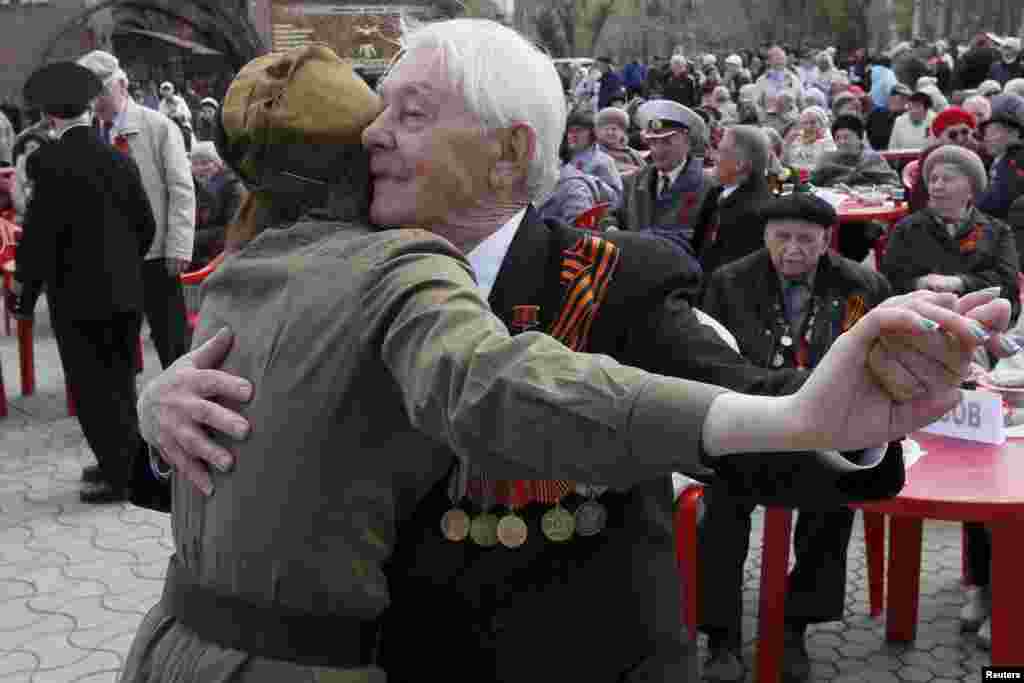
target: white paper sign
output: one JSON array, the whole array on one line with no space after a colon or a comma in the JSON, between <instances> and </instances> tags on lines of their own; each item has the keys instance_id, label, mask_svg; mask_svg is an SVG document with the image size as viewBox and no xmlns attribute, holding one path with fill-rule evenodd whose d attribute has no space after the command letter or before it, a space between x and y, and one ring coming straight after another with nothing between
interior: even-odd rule
<instances>
[{"instance_id":1,"label":"white paper sign","mask_svg":"<svg viewBox=\"0 0 1024 683\"><path fill-rule=\"evenodd\" d=\"M921 430L928 433L998 445L1005 442L1006 434L1001 397L997 394L986 391L961 390L961 401L954 409L938 420Z\"/></svg>"}]
</instances>

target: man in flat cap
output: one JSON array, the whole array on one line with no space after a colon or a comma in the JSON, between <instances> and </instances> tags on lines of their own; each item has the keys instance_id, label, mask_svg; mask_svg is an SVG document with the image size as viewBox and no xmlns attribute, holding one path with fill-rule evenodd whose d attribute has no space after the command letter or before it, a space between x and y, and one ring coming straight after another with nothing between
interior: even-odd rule
<instances>
[{"instance_id":1,"label":"man in flat cap","mask_svg":"<svg viewBox=\"0 0 1024 683\"><path fill-rule=\"evenodd\" d=\"M992 217L1002 220L1006 220L1014 203L1019 202L1024 194L1024 98L1014 95L1000 95L992 99L992 116L978 126L989 153L993 159L989 187L976 200L978 209Z\"/></svg>"},{"instance_id":2,"label":"man in flat cap","mask_svg":"<svg viewBox=\"0 0 1024 683\"><path fill-rule=\"evenodd\" d=\"M201 566L205 586L244 590L249 604L298 607L299 626L283 645L349 657L358 637L352 629L325 642L313 614L374 620L386 602L380 660L391 681L417 681L432 673L449 681L622 680L695 680L695 642L681 631L670 479L662 469L625 481L594 471L611 424L594 411L586 427L571 417L547 428L571 394L607 372L579 381L543 362L537 367L525 356L512 367L530 371L534 381L557 378L523 419L520 404L491 404L481 372L502 367L501 358L473 363L466 382L449 383L452 365L424 363L437 353L465 369L451 354L489 327L474 316L451 331L448 315L485 299L507 327L521 345L552 337L574 349L603 354L668 374L728 383L736 389L776 395L796 390L805 374L754 368L701 323L687 301L694 279L669 242L622 230L599 237L540 220L532 203L545 196L555 176L566 111L557 74L549 58L512 30L488 20L455 20L430 24L407 36L407 51L381 85L384 112L363 132L375 184L370 214L377 224L429 227L464 255L477 279L474 292L409 298L409 309L387 330L373 328L394 288L363 282L367 265L333 250L315 282L297 281L306 259L279 255L287 231L267 231L208 281L200 341L226 321L236 332L237 349L225 357L231 337L218 337L187 355L152 384L139 406L147 435L175 468L175 527L186 531L179 546L189 566ZM313 152L324 148L336 159L323 176L309 166L297 143L284 158L304 161L288 173L330 179L342 152L350 201L361 199L359 149L336 141L346 102L359 102L338 85L316 84L308 94L275 98L271 89L242 107L230 96L223 107L227 141L221 154L255 180L268 170L258 147L271 120L293 121ZM902 459L893 447L875 469L836 477L805 452L707 459L721 477L741 476L750 458L772 495L793 505L807 495L843 500L890 495L902 485ZM301 680L300 673L249 648L211 647L164 613L147 617L129 669L170 651L191 664L190 654L203 651L198 681L234 670L234 678ZM455 279L447 265L401 258L420 275L416 285L426 294ZM541 455L559 462L592 461L572 468L509 468L501 463ZM226 621L231 639L261 633L245 618ZM401 347L418 360L381 369L389 349ZM443 393L473 386L477 413ZM771 473L792 469L793 458L806 465L791 486ZM521 384L504 394L511 401L541 395ZM302 84L306 68L332 65L307 58L293 80ZM357 370L371 381L349 392L347 382ZM211 472L206 465L224 457L236 470ZM195 417L205 413L216 438L199 431ZM280 195L268 177L267 201L272 208ZM354 301L345 293L362 282L366 296ZM269 77L291 72L260 61ZM422 324L441 335L427 339L414 332ZM407 422L436 439L425 446ZM186 482L198 485L213 497L200 499ZM676 458L685 446L650 456ZM236 90L250 92L253 73ZM281 286L297 296L274 297ZM234 442L250 426L250 438Z\"/></svg>"},{"instance_id":3,"label":"man in flat cap","mask_svg":"<svg viewBox=\"0 0 1024 683\"><path fill-rule=\"evenodd\" d=\"M866 267L829 251L830 229L836 222L836 213L828 203L804 192L767 200L762 206L765 248L722 267L712 274L701 307L735 334L741 353L759 367L812 369L841 334L855 324L859 318L893 293L884 277ZM759 500L751 495L751 484L732 480L705 489L705 515L700 531L698 556L701 564L701 629L709 635L711 657L704 671L706 679L726 681L743 681L741 622L743 574L751 529L750 514ZM803 641L807 624L842 619L845 601L846 557L855 512L847 507L822 501L821 505L801 509L795 531L796 564L788 580L784 666L788 679L807 679L810 665Z\"/></svg>"},{"instance_id":4,"label":"man in flat cap","mask_svg":"<svg viewBox=\"0 0 1024 683\"><path fill-rule=\"evenodd\" d=\"M57 141L41 148L28 159L27 172L35 186L24 221L24 236L17 250L13 292L20 298L13 308L17 315L31 316L39 286L46 284L51 319L67 381L76 394L77 416L88 443L98 461L99 483L91 484L80 493L83 502L100 503L126 500L133 463L141 461L145 446L139 434L136 410L135 356L142 306L142 259L154 237L155 221L134 163L97 139L91 127L91 106L103 85L89 70L69 61L46 66L31 76L25 87L25 100L41 108L56 130Z\"/></svg>"},{"instance_id":5,"label":"man in flat cap","mask_svg":"<svg viewBox=\"0 0 1024 683\"><path fill-rule=\"evenodd\" d=\"M114 55L97 49L80 58L77 62L91 71L104 83L95 107L103 139L110 144L128 150L138 167L157 223L157 231L143 266L144 311L161 363L165 368L186 351L186 316L183 291L179 276L189 264L192 255L195 224L195 189L183 134L180 128L166 116L135 102L128 93L128 78ZM87 470L84 476L88 479L96 478L97 472Z\"/></svg>"},{"instance_id":6,"label":"man in flat cap","mask_svg":"<svg viewBox=\"0 0 1024 683\"><path fill-rule=\"evenodd\" d=\"M685 254L692 257L694 253L691 245L700 207L709 188L701 160L690 154L695 140L705 140L707 126L696 112L672 100L652 100L641 106L636 115L651 153L648 166L625 179L622 204L614 214L614 224L618 229L652 234L669 240Z\"/></svg>"}]
</instances>

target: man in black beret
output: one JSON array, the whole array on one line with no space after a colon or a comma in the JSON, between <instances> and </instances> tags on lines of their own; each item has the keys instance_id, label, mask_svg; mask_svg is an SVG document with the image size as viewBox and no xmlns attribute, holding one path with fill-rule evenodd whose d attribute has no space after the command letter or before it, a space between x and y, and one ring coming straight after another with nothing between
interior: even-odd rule
<instances>
[{"instance_id":1,"label":"man in black beret","mask_svg":"<svg viewBox=\"0 0 1024 683\"><path fill-rule=\"evenodd\" d=\"M136 410L135 355L141 322L142 293L141 262L153 239L155 222L138 170L130 158L103 143L92 129L92 104L103 85L91 71L70 61L45 66L30 77L23 90L26 101L41 108L54 127L57 141L38 150L28 159L27 174L34 184L34 193L25 213L23 238L18 247L10 310L20 317L32 317L37 292L46 285L51 320L67 382L74 392L78 418L86 439L98 461L102 480L88 484L81 494L83 503L117 502L129 498L128 486L133 466L144 462L145 447L139 432Z\"/></svg>"},{"instance_id":2,"label":"man in black beret","mask_svg":"<svg viewBox=\"0 0 1024 683\"><path fill-rule=\"evenodd\" d=\"M760 367L812 369L839 335L893 292L883 276L827 249L837 216L832 206L811 194L795 193L764 202L761 215L765 223L765 248L722 267L711 276L701 308L725 325L735 335L741 354ZM710 637L711 656L704 673L707 680L742 680L741 631L743 569L751 530L750 514L758 502L751 479L749 487L734 479L704 489L706 510L700 533L701 627ZM810 668L803 637L808 624L842 619L844 611L847 551L854 515L845 505L830 508L801 509L795 531L795 565L788 582L784 668L788 680L808 678Z\"/></svg>"}]
</instances>

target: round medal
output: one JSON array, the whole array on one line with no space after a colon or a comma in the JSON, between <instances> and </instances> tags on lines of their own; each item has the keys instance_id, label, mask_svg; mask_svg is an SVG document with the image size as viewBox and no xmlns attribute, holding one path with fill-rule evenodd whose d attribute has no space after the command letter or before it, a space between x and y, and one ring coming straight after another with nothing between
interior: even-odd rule
<instances>
[{"instance_id":1,"label":"round medal","mask_svg":"<svg viewBox=\"0 0 1024 683\"><path fill-rule=\"evenodd\" d=\"M776 354L774 357L772 362L774 367L782 367L784 360L781 354Z\"/></svg>"},{"instance_id":2,"label":"round medal","mask_svg":"<svg viewBox=\"0 0 1024 683\"><path fill-rule=\"evenodd\" d=\"M442 533L447 540L454 542L460 542L465 540L469 534L471 525L469 516L463 510L456 508L452 508L443 515L441 522Z\"/></svg>"},{"instance_id":3,"label":"round medal","mask_svg":"<svg viewBox=\"0 0 1024 683\"><path fill-rule=\"evenodd\" d=\"M575 512L575 523L576 533L582 536L592 536L601 532L607 524L607 510L603 505L595 500L589 500L581 504Z\"/></svg>"},{"instance_id":4,"label":"round medal","mask_svg":"<svg viewBox=\"0 0 1024 683\"><path fill-rule=\"evenodd\" d=\"M470 526L470 538L478 545L485 547L492 547L497 544L498 540L497 535L498 519L496 515L489 513L483 513L474 518Z\"/></svg>"},{"instance_id":5,"label":"round medal","mask_svg":"<svg viewBox=\"0 0 1024 683\"><path fill-rule=\"evenodd\" d=\"M528 528L524 520L515 514L511 514L503 516L497 526L496 533L497 539L504 547L512 549L522 546L526 541L528 534Z\"/></svg>"},{"instance_id":6,"label":"round medal","mask_svg":"<svg viewBox=\"0 0 1024 683\"><path fill-rule=\"evenodd\" d=\"M546 538L554 542L563 542L569 540L575 531L576 527L576 518L560 505L558 505L542 515L541 525L542 531Z\"/></svg>"},{"instance_id":7,"label":"round medal","mask_svg":"<svg viewBox=\"0 0 1024 683\"><path fill-rule=\"evenodd\" d=\"M788 335L783 335L780 340L781 344L786 347L790 347L793 343L793 339Z\"/></svg>"}]
</instances>

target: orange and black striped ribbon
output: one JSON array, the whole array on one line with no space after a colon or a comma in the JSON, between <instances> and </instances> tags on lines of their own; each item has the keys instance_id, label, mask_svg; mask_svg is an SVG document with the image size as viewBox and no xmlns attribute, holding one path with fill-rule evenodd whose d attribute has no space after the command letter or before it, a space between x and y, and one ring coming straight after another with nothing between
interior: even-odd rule
<instances>
[{"instance_id":1,"label":"orange and black striped ribbon","mask_svg":"<svg viewBox=\"0 0 1024 683\"><path fill-rule=\"evenodd\" d=\"M596 235L588 234L583 236L570 248L563 252L560 277L564 292L561 309L548 331L549 335L557 339L574 351L588 350L591 329L603 303L619 262L620 252L614 244ZM548 480L534 481L528 487L516 481L496 481L486 478L494 488L497 499L508 498L508 492L525 489L528 493L528 502L558 503L574 486L574 482L563 480ZM481 488L475 471L467 490L471 498Z\"/></svg>"}]
</instances>

